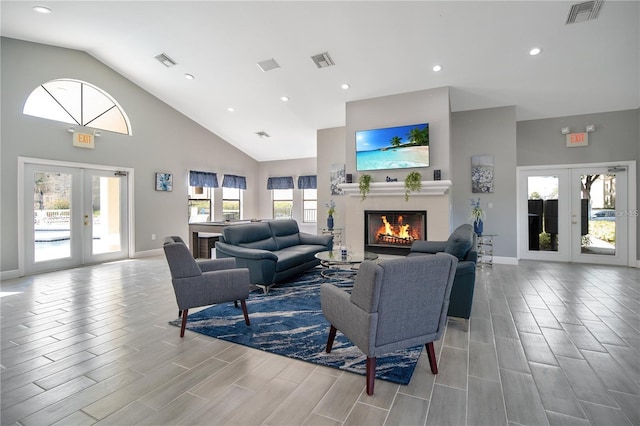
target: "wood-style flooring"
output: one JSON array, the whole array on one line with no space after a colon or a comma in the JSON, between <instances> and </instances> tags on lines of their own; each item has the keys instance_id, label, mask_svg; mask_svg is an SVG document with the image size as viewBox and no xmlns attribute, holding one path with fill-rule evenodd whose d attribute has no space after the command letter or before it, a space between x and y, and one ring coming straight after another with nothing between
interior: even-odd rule
<instances>
[{"instance_id":1,"label":"wood-style flooring","mask_svg":"<svg viewBox=\"0 0 640 426\"><path fill-rule=\"evenodd\" d=\"M436 344L440 374L432 375L424 352L408 387L376 379L375 396L366 396L364 377L251 349L187 331L181 340L178 328L168 325L178 314L165 257L122 261L7 280L1 283L1 425L20 425L394 425L640 425L640 272L633 268L523 261L518 266L498 265L478 270L471 323L450 320L444 338Z\"/></svg>"}]
</instances>

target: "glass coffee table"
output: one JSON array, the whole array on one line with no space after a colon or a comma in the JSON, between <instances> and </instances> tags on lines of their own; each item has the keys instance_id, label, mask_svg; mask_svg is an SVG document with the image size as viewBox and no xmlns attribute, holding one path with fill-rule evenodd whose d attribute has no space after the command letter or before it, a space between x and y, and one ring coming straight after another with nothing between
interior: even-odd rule
<instances>
[{"instance_id":1,"label":"glass coffee table","mask_svg":"<svg viewBox=\"0 0 640 426\"><path fill-rule=\"evenodd\" d=\"M368 252L359 253L355 252L351 252L344 256L342 255L340 250L335 250L331 251L326 251L318 252L315 256L326 269L321 272L321 275L326 278L334 278L338 276L343 277L348 277L356 274L359 266L364 260L374 260L378 259L378 255L376 253Z\"/></svg>"}]
</instances>

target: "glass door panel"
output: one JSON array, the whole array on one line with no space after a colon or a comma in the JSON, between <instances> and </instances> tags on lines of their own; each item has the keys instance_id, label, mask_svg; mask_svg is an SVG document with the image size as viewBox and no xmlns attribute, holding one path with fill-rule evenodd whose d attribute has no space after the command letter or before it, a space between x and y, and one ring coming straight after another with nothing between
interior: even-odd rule
<instances>
[{"instance_id":1,"label":"glass door panel","mask_svg":"<svg viewBox=\"0 0 640 426\"><path fill-rule=\"evenodd\" d=\"M548 176L529 176L527 179L527 192L528 196L527 201L528 225L528 246L529 250L538 251L547 251L558 252L559 231L558 226L558 211L559 179L557 175L550 175Z\"/></svg>"},{"instance_id":2,"label":"glass door panel","mask_svg":"<svg viewBox=\"0 0 640 426\"><path fill-rule=\"evenodd\" d=\"M60 173L35 170L31 173L33 188L33 211L34 228L32 241L34 254L34 263L67 258L71 258L71 217L72 173Z\"/></svg>"},{"instance_id":3,"label":"glass door panel","mask_svg":"<svg viewBox=\"0 0 640 426\"><path fill-rule=\"evenodd\" d=\"M127 223L127 175L123 172L85 169L85 205L83 217L83 224L85 239L85 263L94 263L126 257L128 244Z\"/></svg>"},{"instance_id":4,"label":"glass door panel","mask_svg":"<svg viewBox=\"0 0 640 426\"><path fill-rule=\"evenodd\" d=\"M577 201L572 213L573 239L575 246L572 257L573 261L580 262L615 264L626 264L628 239L627 230L628 225L626 188L626 169L598 167L600 168L578 169L573 171L572 176L573 198Z\"/></svg>"},{"instance_id":5,"label":"glass door panel","mask_svg":"<svg viewBox=\"0 0 640 426\"><path fill-rule=\"evenodd\" d=\"M91 215L85 215L85 221L91 219L92 239L92 255L98 254L117 252L121 250L121 241L122 237L121 233L120 202L120 179L116 177L92 176L92 198Z\"/></svg>"}]
</instances>

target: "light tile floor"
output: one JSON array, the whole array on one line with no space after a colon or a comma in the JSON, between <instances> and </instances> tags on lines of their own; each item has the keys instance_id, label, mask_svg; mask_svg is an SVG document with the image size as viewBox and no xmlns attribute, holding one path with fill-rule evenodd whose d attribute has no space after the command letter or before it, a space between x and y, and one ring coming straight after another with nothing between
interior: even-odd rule
<instances>
[{"instance_id":1,"label":"light tile floor","mask_svg":"<svg viewBox=\"0 0 640 426\"><path fill-rule=\"evenodd\" d=\"M408 387L377 380L375 396L366 396L363 377L231 344L187 331L184 339L180 339L178 329L166 323L176 318L177 310L165 259L161 257L124 261L42 274L1 282L1 425L44 425L119 425L232 424L391 425L640 425L640 271L632 268L522 261L518 266L497 265L479 270L470 324L450 319L444 338L436 344L440 373L433 377L424 353Z\"/></svg>"}]
</instances>

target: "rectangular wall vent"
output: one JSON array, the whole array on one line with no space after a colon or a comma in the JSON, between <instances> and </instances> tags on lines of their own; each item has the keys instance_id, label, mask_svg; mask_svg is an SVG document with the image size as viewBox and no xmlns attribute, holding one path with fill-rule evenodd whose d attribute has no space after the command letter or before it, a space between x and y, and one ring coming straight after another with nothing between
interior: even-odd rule
<instances>
[{"instance_id":1,"label":"rectangular wall vent","mask_svg":"<svg viewBox=\"0 0 640 426\"><path fill-rule=\"evenodd\" d=\"M257 63L257 64L262 71L265 72L280 68L279 64L275 61L276 60L272 58L270 59L261 61Z\"/></svg>"},{"instance_id":2,"label":"rectangular wall vent","mask_svg":"<svg viewBox=\"0 0 640 426\"><path fill-rule=\"evenodd\" d=\"M155 58L161 63L167 67L171 67L177 65L175 64L177 63L170 58L164 53L162 53L155 56Z\"/></svg>"},{"instance_id":3,"label":"rectangular wall vent","mask_svg":"<svg viewBox=\"0 0 640 426\"><path fill-rule=\"evenodd\" d=\"M597 18L604 0L592 0L594 1L589 1L572 5L569 12L566 23L567 24L577 23L595 19Z\"/></svg>"},{"instance_id":4,"label":"rectangular wall vent","mask_svg":"<svg viewBox=\"0 0 640 426\"><path fill-rule=\"evenodd\" d=\"M312 56L311 58L318 68L322 68L329 67L335 65L331 57L330 57L328 52L325 52L320 54Z\"/></svg>"}]
</instances>

